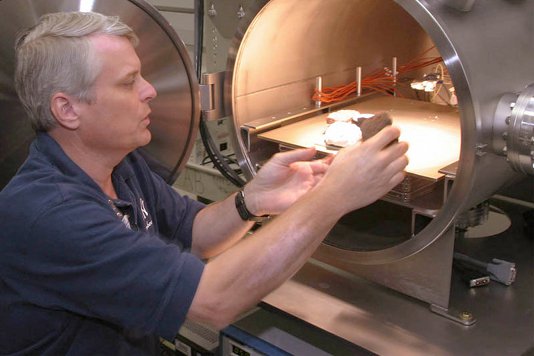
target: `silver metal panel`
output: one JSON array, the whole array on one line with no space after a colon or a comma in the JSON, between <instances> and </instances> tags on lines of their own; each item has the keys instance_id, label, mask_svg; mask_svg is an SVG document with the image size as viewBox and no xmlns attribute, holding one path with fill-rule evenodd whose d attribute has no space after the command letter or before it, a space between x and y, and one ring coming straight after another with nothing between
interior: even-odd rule
<instances>
[{"instance_id":1,"label":"silver metal panel","mask_svg":"<svg viewBox=\"0 0 534 356\"><path fill-rule=\"evenodd\" d=\"M27 0L0 0L0 46L1 50L0 63L0 164L0 186L5 185L26 156L28 144L31 140L33 135L13 87L14 55L13 45L17 32L36 23L41 15L52 12L65 11L94 11L109 15L119 15L124 22L131 26L140 38L140 44L137 50L142 62L143 76L155 86L159 96L152 101L151 130L153 138L151 143L141 150L152 168L168 181L174 181L189 157L196 134L200 111L198 84L192 65L184 45L165 19L150 4L137 0L106 1L100 0L93 1Z\"/></svg>"},{"instance_id":2,"label":"silver metal panel","mask_svg":"<svg viewBox=\"0 0 534 356\"><path fill-rule=\"evenodd\" d=\"M413 256L383 265L364 265L358 264L358 259L350 259L350 253L346 251L327 244L322 245L313 256L317 260L353 273L373 281L377 281L385 284L390 288L401 292L405 294L445 308L449 306L449 302L454 240L454 228L451 228L436 241L420 253L414 254ZM329 236L330 240L336 236ZM377 218L376 224L380 224Z\"/></svg>"}]
</instances>

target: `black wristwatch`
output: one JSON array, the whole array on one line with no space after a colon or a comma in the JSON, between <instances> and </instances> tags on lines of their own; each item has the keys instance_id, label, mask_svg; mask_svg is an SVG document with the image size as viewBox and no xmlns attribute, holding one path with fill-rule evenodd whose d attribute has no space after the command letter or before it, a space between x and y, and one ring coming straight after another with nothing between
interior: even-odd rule
<instances>
[{"instance_id":1,"label":"black wristwatch","mask_svg":"<svg viewBox=\"0 0 534 356\"><path fill-rule=\"evenodd\" d=\"M247 208L245 202L245 197L244 192L245 191L241 190L236 194L235 198L235 202L236 208L242 220L247 221L262 222L270 218L270 215L267 215L257 216L251 213Z\"/></svg>"}]
</instances>

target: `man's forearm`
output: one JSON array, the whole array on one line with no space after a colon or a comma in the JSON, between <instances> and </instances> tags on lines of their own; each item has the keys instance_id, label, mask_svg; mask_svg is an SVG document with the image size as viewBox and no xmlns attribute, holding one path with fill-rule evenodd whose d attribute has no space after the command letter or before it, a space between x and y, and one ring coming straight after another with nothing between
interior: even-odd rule
<instances>
[{"instance_id":1,"label":"man's forearm","mask_svg":"<svg viewBox=\"0 0 534 356\"><path fill-rule=\"evenodd\" d=\"M221 254L211 261L206 266L189 315L194 320L211 323L218 327L222 327L266 295L294 274L306 261L336 222L340 214L334 208L323 203L329 199L321 196L322 192L314 192L297 203L270 223L255 232L253 236Z\"/></svg>"},{"instance_id":2,"label":"man's forearm","mask_svg":"<svg viewBox=\"0 0 534 356\"><path fill-rule=\"evenodd\" d=\"M235 192L222 201L210 204L199 212L193 225L193 241L192 252L204 259L213 257L233 245L243 237L253 225L253 222L243 221L240 217L235 206Z\"/></svg>"}]
</instances>

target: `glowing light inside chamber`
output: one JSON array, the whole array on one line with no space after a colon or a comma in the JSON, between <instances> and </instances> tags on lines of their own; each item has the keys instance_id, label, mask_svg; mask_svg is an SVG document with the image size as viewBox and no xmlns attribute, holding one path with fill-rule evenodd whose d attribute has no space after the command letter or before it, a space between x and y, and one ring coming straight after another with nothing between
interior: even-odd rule
<instances>
[{"instance_id":1,"label":"glowing light inside chamber","mask_svg":"<svg viewBox=\"0 0 534 356\"><path fill-rule=\"evenodd\" d=\"M410 146L407 155L409 159L409 164L405 171L429 177L437 177L441 175L437 172L441 169L459 159L461 144L461 138L458 131L452 130L448 130L441 127L431 125L427 126L417 123L396 122L396 124L401 130L401 140L408 142Z\"/></svg>"},{"instance_id":2,"label":"glowing light inside chamber","mask_svg":"<svg viewBox=\"0 0 534 356\"><path fill-rule=\"evenodd\" d=\"M93 11L94 5L95 0L82 0L80 1L79 10L81 12L91 12Z\"/></svg>"}]
</instances>

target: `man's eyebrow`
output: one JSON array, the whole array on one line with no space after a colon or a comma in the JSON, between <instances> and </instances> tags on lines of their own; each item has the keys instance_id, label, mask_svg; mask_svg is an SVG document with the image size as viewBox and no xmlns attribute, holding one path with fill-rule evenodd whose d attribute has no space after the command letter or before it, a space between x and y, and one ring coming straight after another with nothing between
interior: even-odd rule
<instances>
[{"instance_id":1,"label":"man's eyebrow","mask_svg":"<svg viewBox=\"0 0 534 356\"><path fill-rule=\"evenodd\" d=\"M141 72L138 70L133 70L128 72L121 76L122 79L130 79L135 77Z\"/></svg>"}]
</instances>

